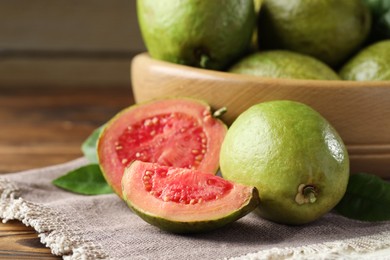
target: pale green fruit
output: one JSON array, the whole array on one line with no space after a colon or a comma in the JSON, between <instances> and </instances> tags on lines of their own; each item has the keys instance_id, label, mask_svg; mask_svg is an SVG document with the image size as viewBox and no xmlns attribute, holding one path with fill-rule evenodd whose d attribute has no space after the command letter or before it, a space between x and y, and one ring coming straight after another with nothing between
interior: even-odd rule
<instances>
[{"instance_id":1,"label":"pale green fruit","mask_svg":"<svg viewBox=\"0 0 390 260\"><path fill-rule=\"evenodd\" d=\"M224 69L237 59L246 53L249 49L256 22L256 14L253 0L202 1L196 0L137 0L137 7L138 18L142 35L145 43L150 55L154 58L180 64L217 70Z\"/></svg>"},{"instance_id":2,"label":"pale green fruit","mask_svg":"<svg viewBox=\"0 0 390 260\"><path fill-rule=\"evenodd\" d=\"M362 50L348 61L342 68L340 71L340 75L342 79L348 80L361 81L386 81L390 80L390 40L386 40L384 41L378 42L371 45Z\"/></svg>"},{"instance_id":3,"label":"pale green fruit","mask_svg":"<svg viewBox=\"0 0 390 260\"><path fill-rule=\"evenodd\" d=\"M278 78L301 79L328 80L340 80L339 76L326 64L310 56L283 50L275 50L273 51L269 51L259 52L246 56L230 68L229 72L244 74L254 75L262 77Z\"/></svg>"},{"instance_id":4,"label":"pale green fruit","mask_svg":"<svg viewBox=\"0 0 390 260\"><path fill-rule=\"evenodd\" d=\"M252 185L258 188L261 202L258 211L261 217L277 222L288 224L301 224L313 221L330 211L341 199L345 193L349 177L349 157L344 143L334 128L318 113L308 106L301 103L290 101L270 101L253 106L241 114L233 123L228 131L221 148L220 157L220 167L223 177L229 180L248 185Z\"/></svg>"},{"instance_id":5,"label":"pale green fruit","mask_svg":"<svg viewBox=\"0 0 390 260\"><path fill-rule=\"evenodd\" d=\"M361 0L264 0L260 13L259 26L259 33L260 49L264 48L269 49L286 49L315 57L333 67L340 65L345 59L358 49L367 37L369 33L371 25L371 14L367 6L364 5Z\"/></svg>"}]
</instances>

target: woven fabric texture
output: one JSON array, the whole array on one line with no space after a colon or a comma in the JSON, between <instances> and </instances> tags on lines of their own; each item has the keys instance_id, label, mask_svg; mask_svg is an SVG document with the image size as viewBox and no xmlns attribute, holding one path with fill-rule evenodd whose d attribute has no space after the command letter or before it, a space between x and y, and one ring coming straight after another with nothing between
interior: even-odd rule
<instances>
[{"instance_id":1,"label":"woven fabric texture","mask_svg":"<svg viewBox=\"0 0 390 260\"><path fill-rule=\"evenodd\" d=\"M179 235L167 233L149 225L132 212L120 198L113 194L92 196L77 195L60 189L51 184L52 180L86 163L85 159L81 158L64 164L38 169L3 175L0 179L0 218L5 222L12 219L21 220L25 225L32 226L38 233L43 243L50 247L53 254L60 255L65 259L231 259L375 259L390 259L390 221L373 223L350 220L331 212L311 224L299 226L287 226L261 219L252 213L226 227L209 233L190 235Z\"/></svg>"}]
</instances>

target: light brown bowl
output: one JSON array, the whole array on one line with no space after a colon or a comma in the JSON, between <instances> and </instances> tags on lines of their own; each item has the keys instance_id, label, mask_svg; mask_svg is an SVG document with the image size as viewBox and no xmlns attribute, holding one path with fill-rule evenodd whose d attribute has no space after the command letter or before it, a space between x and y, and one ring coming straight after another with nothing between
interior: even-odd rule
<instances>
[{"instance_id":1,"label":"light brown bowl","mask_svg":"<svg viewBox=\"0 0 390 260\"><path fill-rule=\"evenodd\" d=\"M232 123L238 115L254 104L271 100L293 100L307 104L323 115L338 131L348 148L351 164L351 173L365 172L379 175L390 179L390 81L384 82L363 82L273 79L200 69L152 59L148 54L144 53L133 58L131 73L134 98L137 103L152 99L170 96L185 96L206 100L214 110L226 106L228 111L222 118L228 125Z\"/></svg>"}]
</instances>

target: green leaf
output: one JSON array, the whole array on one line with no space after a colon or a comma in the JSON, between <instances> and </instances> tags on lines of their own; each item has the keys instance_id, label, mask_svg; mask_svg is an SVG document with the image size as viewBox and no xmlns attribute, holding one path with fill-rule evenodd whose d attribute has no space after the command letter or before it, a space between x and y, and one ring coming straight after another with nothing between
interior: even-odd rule
<instances>
[{"instance_id":1,"label":"green leaf","mask_svg":"<svg viewBox=\"0 0 390 260\"><path fill-rule=\"evenodd\" d=\"M346 192L343 198L335 208L343 216L354 219L366 221L379 221L390 220L390 183L377 176L363 173L351 175Z\"/></svg>"},{"instance_id":2,"label":"green leaf","mask_svg":"<svg viewBox=\"0 0 390 260\"><path fill-rule=\"evenodd\" d=\"M107 194L113 192L111 188L107 183L102 173L98 164L91 164L89 165L83 166L68 173L54 180L52 183L58 187L72 192L87 195Z\"/></svg>"},{"instance_id":3,"label":"green leaf","mask_svg":"<svg viewBox=\"0 0 390 260\"><path fill-rule=\"evenodd\" d=\"M369 7L372 15L372 25L370 38L370 42L374 42L390 38L390 0L364 0L365 4Z\"/></svg>"},{"instance_id":4,"label":"green leaf","mask_svg":"<svg viewBox=\"0 0 390 260\"><path fill-rule=\"evenodd\" d=\"M380 17L389 10L390 10L390 1L386 0L363 0L369 8L371 10L373 17L374 20L377 20L378 17Z\"/></svg>"},{"instance_id":5,"label":"green leaf","mask_svg":"<svg viewBox=\"0 0 390 260\"><path fill-rule=\"evenodd\" d=\"M382 16L381 16L377 23L376 28L377 33L383 38L385 39L389 39L390 37L390 9ZM389 2L390 4L390 1Z\"/></svg>"},{"instance_id":6,"label":"green leaf","mask_svg":"<svg viewBox=\"0 0 390 260\"><path fill-rule=\"evenodd\" d=\"M96 152L97 147L97 143L99 136L101 132L104 127L104 125L94 130L90 136L85 140L81 147L81 149L84 155L88 160L91 163L98 163L97 150Z\"/></svg>"}]
</instances>

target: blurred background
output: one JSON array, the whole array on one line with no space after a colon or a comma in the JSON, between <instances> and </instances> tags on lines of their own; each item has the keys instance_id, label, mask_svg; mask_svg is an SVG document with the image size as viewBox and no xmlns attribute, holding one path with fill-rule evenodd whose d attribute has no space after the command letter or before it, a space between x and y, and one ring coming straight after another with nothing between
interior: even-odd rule
<instances>
[{"instance_id":1,"label":"blurred background","mask_svg":"<svg viewBox=\"0 0 390 260\"><path fill-rule=\"evenodd\" d=\"M81 145L94 129L103 124L121 109L133 103L130 81L130 63L134 55L145 50L139 33L135 7L136 0L0 0L0 174L14 172L62 163L81 157ZM52 255L49 249L40 243L35 231L16 221L11 221L6 224L0 223L0 232L9 234L0 238L0 251L7 252L2 256L8 259L34 258L45 259L61 259Z\"/></svg>"},{"instance_id":2,"label":"blurred background","mask_svg":"<svg viewBox=\"0 0 390 260\"><path fill-rule=\"evenodd\" d=\"M33 0L0 0L0 86L15 87L19 86L40 87L52 86L103 87L130 87L130 75L129 71L131 59L134 55L145 50L138 27L136 13L136 0Z\"/></svg>"},{"instance_id":3,"label":"blurred background","mask_svg":"<svg viewBox=\"0 0 390 260\"><path fill-rule=\"evenodd\" d=\"M82 156L80 146L93 130L107 121L120 110L134 103L130 83L130 67L132 58L138 53L145 51L138 27L136 12L136 0L0 0L0 173L12 172L51 165L71 160Z\"/></svg>"}]
</instances>

